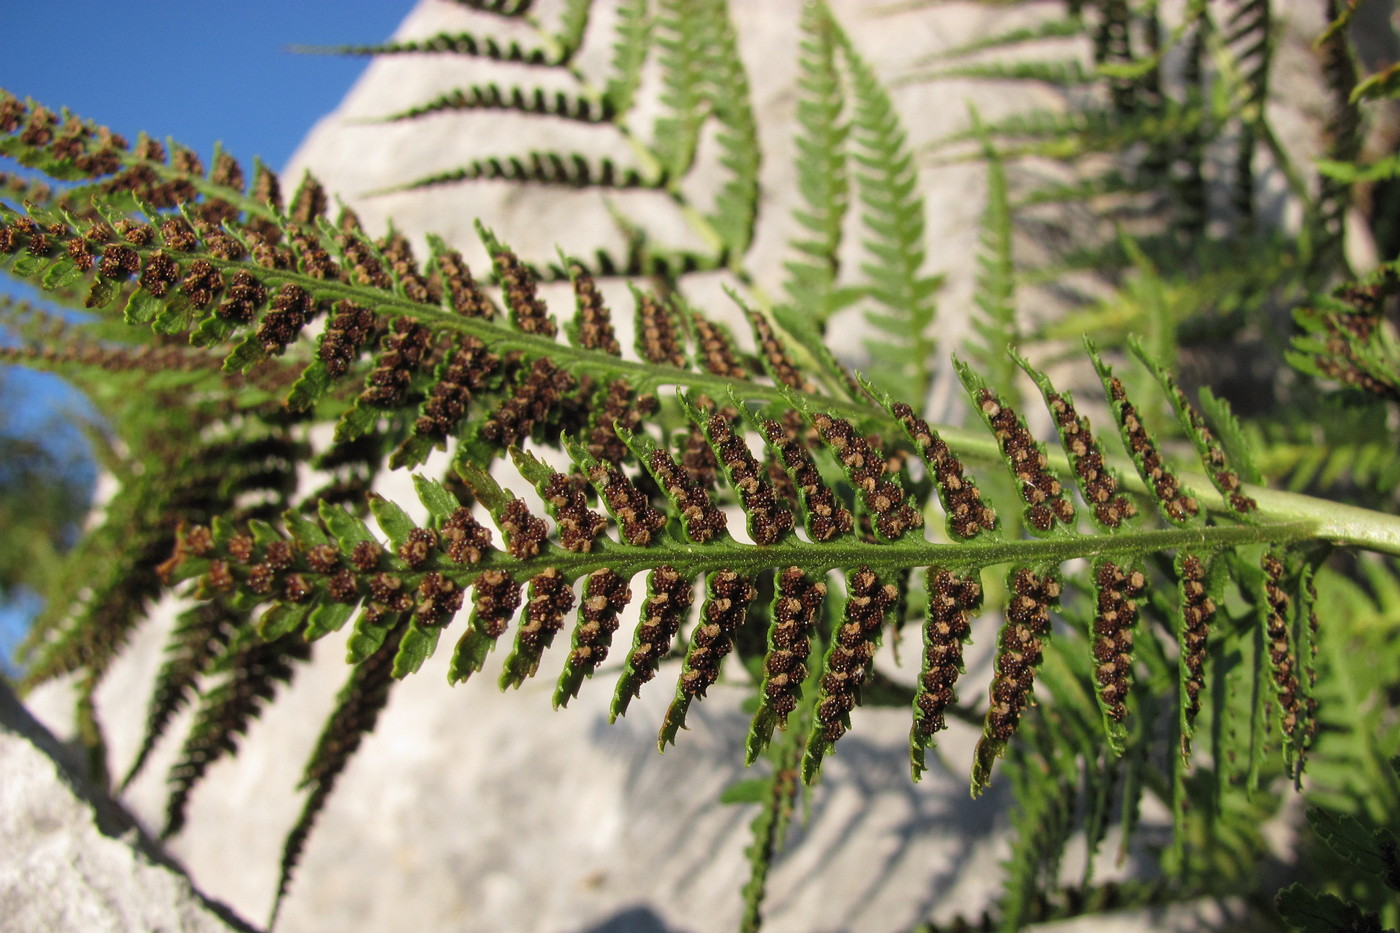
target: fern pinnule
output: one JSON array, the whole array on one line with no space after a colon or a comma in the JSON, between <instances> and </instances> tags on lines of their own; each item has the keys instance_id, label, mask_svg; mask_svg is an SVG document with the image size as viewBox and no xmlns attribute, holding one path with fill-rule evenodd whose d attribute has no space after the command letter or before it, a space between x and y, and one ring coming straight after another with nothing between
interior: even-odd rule
<instances>
[{"instance_id":1,"label":"fern pinnule","mask_svg":"<svg viewBox=\"0 0 1400 933\"><path fill-rule=\"evenodd\" d=\"M963 647L971 635L971 619L982 606L982 587L976 574L960 575L942 567L930 567L926 574L927 618L923 626L921 667L914 699L914 720L910 734L911 769L914 780L918 781L926 769L926 751L937 732L946 728L945 713L958 698L953 686L964 671Z\"/></svg>"},{"instance_id":2,"label":"fern pinnule","mask_svg":"<svg viewBox=\"0 0 1400 933\"><path fill-rule=\"evenodd\" d=\"M724 3L703 2L707 39L704 45L706 86L705 92L718 129L715 139L719 149L719 165L726 170L726 178L715 193L713 209L706 218L718 236L732 268L738 268L752 243L758 215L760 155L757 122L753 109L748 78L738 51L735 31Z\"/></svg>"},{"instance_id":3,"label":"fern pinnule","mask_svg":"<svg viewBox=\"0 0 1400 933\"><path fill-rule=\"evenodd\" d=\"M559 90L551 92L543 88L526 89L518 86L504 87L493 84L474 84L454 89L427 102L392 114L383 119L387 122L399 122L437 115L471 111L496 110L511 111L534 116L549 116L590 125L608 123L618 114L607 97L595 100Z\"/></svg>"},{"instance_id":4,"label":"fern pinnule","mask_svg":"<svg viewBox=\"0 0 1400 933\"><path fill-rule=\"evenodd\" d=\"M625 113L631 110L636 92L641 84L642 74L652 46L651 37L652 22L648 0L621 0L614 9L617 20L608 77L603 88L603 96L614 113Z\"/></svg>"},{"instance_id":5,"label":"fern pinnule","mask_svg":"<svg viewBox=\"0 0 1400 933\"><path fill-rule=\"evenodd\" d=\"M611 313L591 274L579 263L565 258L575 297L576 305L576 315L566 327L570 339L577 345L586 349L599 350L614 356L621 356L621 347L617 340L611 320Z\"/></svg>"},{"instance_id":6,"label":"fern pinnule","mask_svg":"<svg viewBox=\"0 0 1400 933\"><path fill-rule=\"evenodd\" d=\"M686 714L692 701L704 696L710 686L717 680L721 663L733 648L734 634L746 618L748 606L758 594L751 578L728 569L710 573L706 579L706 595L700 611L700 619L694 629L678 680L675 697L666 714L658 739L658 747L664 750L665 745L674 743L678 730L684 727Z\"/></svg>"},{"instance_id":7,"label":"fern pinnule","mask_svg":"<svg viewBox=\"0 0 1400 933\"><path fill-rule=\"evenodd\" d=\"M396 630L388 636L380 647L362 662L356 665L337 697L336 706L326 724L308 761L300 787L311 789L297 820L285 838L279 870L279 877L268 926L273 927L314 823L329 797L335 783L357 750L364 737L372 731L382 710L387 704L394 679L391 673L399 646L399 634Z\"/></svg>"},{"instance_id":8,"label":"fern pinnule","mask_svg":"<svg viewBox=\"0 0 1400 933\"><path fill-rule=\"evenodd\" d=\"M761 428L770 450L775 451L791 481L799 492L804 528L814 542L827 542L850 532L854 523L852 513L837 500L832 490L822 478L811 455L799 440L800 425L785 424L773 419L768 419L762 422Z\"/></svg>"},{"instance_id":9,"label":"fern pinnule","mask_svg":"<svg viewBox=\"0 0 1400 933\"><path fill-rule=\"evenodd\" d=\"M763 660L760 706L752 721L746 745L746 763L750 765L769 743L776 728L788 729L788 720L803 698L804 683L811 672L807 664L820 610L827 593L827 583L810 577L797 567L791 566L777 572L767 638L767 651Z\"/></svg>"},{"instance_id":10,"label":"fern pinnule","mask_svg":"<svg viewBox=\"0 0 1400 933\"><path fill-rule=\"evenodd\" d=\"M502 40L493 36L464 32L441 32L428 37L376 44L357 45L321 46L297 45L292 50L305 54L353 56L381 56L411 54L451 54L537 67L558 67L567 63L567 57L561 49L552 54L549 50L539 47L529 47L514 39Z\"/></svg>"},{"instance_id":11,"label":"fern pinnule","mask_svg":"<svg viewBox=\"0 0 1400 933\"><path fill-rule=\"evenodd\" d=\"M610 711L610 722L624 715L632 699L637 697L642 686L656 676L661 662L670 652L682 625L686 619L693 601L693 581L669 565L661 565L649 573L647 584L647 596L642 606L640 619L623 672L617 683Z\"/></svg>"}]
</instances>

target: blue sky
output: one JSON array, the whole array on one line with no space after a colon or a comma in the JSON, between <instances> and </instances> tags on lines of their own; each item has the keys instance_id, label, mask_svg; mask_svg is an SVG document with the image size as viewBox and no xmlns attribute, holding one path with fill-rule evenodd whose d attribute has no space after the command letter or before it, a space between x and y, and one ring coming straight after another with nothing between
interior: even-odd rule
<instances>
[{"instance_id":1,"label":"blue sky","mask_svg":"<svg viewBox=\"0 0 1400 933\"><path fill-rule=\"evenodd\" d=\"M412 7L412 0L239 0L236 4L195 0L0 0L0 86L54 108L66 106L133 139L141 129L158 138L171 137L207 157L217 140L249 167L255 154L279 170L316 119L334 107L366 65L366 59L291 53L290 45L366 44L385 40Z\"/></svg>"},{"instance_id":2,"label":"blue sky","mask_svg":"<svg viewBox=\"0 0 1400 933\"><path fill-rule=\"evenodd\" d=\"M287 50L292 45L372 44L386 39L412 7L412 0L241 0L235 3L179 0L0 0L0 87L55 109L66 106L81 116L109 126L134 141L140 130L160 139L171 138L201 154L208 165L217 140L249 170L255 155L279 171L317 119L334 108L367 64L364 58L297 54ZM17 372L11 386L30 394L29 408L37 417L74 401L57 380L39 373ZM36 604L21 600L20 605L0 609L0 670ZM0 293L37 297L0 276Z\"/></svg>"}]
</instances>

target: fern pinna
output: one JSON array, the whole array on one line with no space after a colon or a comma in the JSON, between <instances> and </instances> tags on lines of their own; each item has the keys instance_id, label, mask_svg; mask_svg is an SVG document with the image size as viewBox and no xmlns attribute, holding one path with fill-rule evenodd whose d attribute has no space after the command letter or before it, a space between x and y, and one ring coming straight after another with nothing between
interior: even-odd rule
<instances>
[{"instance_id":1,"label":"fern pinna","mask_svg":"<svg viewBox=\"0 0 1400 933\"><path fill-rule=\"evenodd\" d=\"M924 274L923 218L907 144L886 91L820 5L803 13L801 131L803 208L783 303L741 312L752 333L735 334L672 290L686 269L729 267L741 282L756 219L756 128L722 4L620 5L613 79L595 101L475 87L398 116L409 120L450 108L495 108L621 126L653 40L663 74L662 115L636 169L542 155L485 160L421 185L494 177L576 186L649 187L691 209L681 188L708 120L716 120L726 182L709 210L688 211L711 251L702 255L651 249L534 267L478 224L490 269L470 270L457 247L429 236L425 262L397 230L374 238L308 176L285 205L275 177L260 165L249 176L224 152L207 173L191 153L144 138L133 145L101 128L8 95L0 96L0 151L73 187L29 194L24 208L0 206L0 264L99 318L146 326L159 352L131 350L132 330L99 329L90 353L6 352L80 376L101 367L143 388L172 378L188 399L186 484L164 489L157 463L124 483L106 529L139 528L141 568L114 566L111 593L35 631L31 679L85 670L85 698L156 592L154 571L198 602L174 630L134 774L181 704L197 707L174 771L166 831L179 831L194 786L310 655L309 643L345 629L351 673L304 771L308 798L283 847L279 904L322 805L394 686L442 648L453 683L491 673L516 688L556 659L555 706L568 705L591 678L612 681L614 719L645 689L670 693L657 744L680 742L689 712L722 677L749 683L755 707L744 755L773 767L728 799L758 803L744 924L758 926L766 879L804 786L816 782L865 701L908 707L910 768L917 781L949 720L977 721L982 731L969 767L974 795L1007 768L1022 803L1001 914L1008 929L1035 914L1074 833L1088 840L1084 885L1111 823L1130 836L1143 800L1155 796L1172 814L1175 842L1166 883L1189 895L1212 891L1211 850L1194 833L1238 803L1231 784L1260 785L1272 769L1298 779L1320 736L1314 656L1322 635L1313 583L1322 558L1337 544L1400 554L1400 523L1390 516L1256 486L1227 407L1211 404L1212 426L1141 345L1137 363L1085 348L1112 425L1105 434L1044 371L995 345L1013 325L1008 204L993 202L984 324L973 365L952 359L977 430L927 423L936 278ZM455 36L374 49L382 53L448 51L544 68L571 69L589 4L569 3L564 28L535 48ZM844 370L820 338L828 317L852 302L866 304L892 366L875 381ZM1333 374L1391 372L1348 335L1366 338L1330 305L1328 345L1299 344ZM625 348L598 279L622 272L656 272L664 289L632 292L632 347ZM384 465L421 469L445 449L450 469L413 478L424 521L368 489ZM919 670L894 681L876 655L912 624ZM839 250L853 183L866 262L844 271ZM292 470L314 440L329 484L305 495ZM1014 381L1022 372L1038 390L1055 438L1041 437ZM540 279L570 283L576 308L562 321L541 297ZM986 677L964 681L968 642L995 645ZM1110 66L1130 55L1105 24L1100 58ZM1164 441L1184 436L1202 465L1185 469ZM519 2L470 4L496 16L528 15Z\"/></svg>"}]
</instances>

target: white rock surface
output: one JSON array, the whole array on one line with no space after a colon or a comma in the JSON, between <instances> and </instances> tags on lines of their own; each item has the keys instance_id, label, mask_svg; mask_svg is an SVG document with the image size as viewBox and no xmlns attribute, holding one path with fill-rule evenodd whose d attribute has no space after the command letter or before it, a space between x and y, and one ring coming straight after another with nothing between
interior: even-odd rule
<instances>
[{"instance_id":1,"label":"white rock surface","mask_svg":"<svg viewBox=\"0 0 1400 933\"><path fill-rule=\"evenodd\" d=\"M25 711L5 684L0 681L0 841L0 933L36 933L40 931L82 931L86 933L124 933L141 930L193 933L227 933L242 927L232 926L203 900L180 871L147 858L136 826L116 805L91 788L65 760L59 742Z\"/></svg>"}]
</instances>

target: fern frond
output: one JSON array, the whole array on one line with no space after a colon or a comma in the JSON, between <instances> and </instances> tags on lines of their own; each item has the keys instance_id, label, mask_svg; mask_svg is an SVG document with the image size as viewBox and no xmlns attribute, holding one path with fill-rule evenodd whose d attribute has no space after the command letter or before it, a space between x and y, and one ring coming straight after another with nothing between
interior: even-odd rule
<instances>
[{"instance_id":1,"label":"fern frond","mask_svg":"<svg viewBox=\"0 0 1400 933\"><path fill-rule=\"evenodd\" d=\"M615 112L624 113L631 109L635 95L641 83L642 73L650 53L652 21L648 0L624 0L616 6L617 22L609 75L604 86L603 96Z\"/></svg>"},{"instance_id":2,"label":"fern frond","mask_svg":"<svg viewBox=\"0 0 1400 933\"><path fill-rule=\"evenodd\" d=\"M868 346L873 356L892 363L886 386L904 397L922 399L932 382L927 362L933 357L934 342L929 332L936 310L933 297L941 284L941 277L924 275L924 201L918 193L912 154L888 93L845 34L837 31L836 39L851 75L853 102L851 125L855 175L862 207L863 245L871 260L860 267L867 281L866 293L880 309L866 313L866 320L886 337Z\"/></svg>"},{"instance_id":3,"label":"fern frond","mask_svg":"<svg viewBox=\"0 0 1400 933\"><path fill-rule=\"evenodd\" d=\"M620 166L608 157L597 160L580 153L565 154L557 152L532 151L522 156L488 157L469 161L458 168L417 179L378 193L414 191L445 185L477 180L521 182L578 189L595 187L619 189L661 188L660 180L646 176L635 168Z\"/></svg>"},{"instance_id":4,"label":"fern frond","mask_svg":"<svg viewBox=\"0 0 1400 933\"><path fill-rule=\"evenodd\" d=\"M586 124L602 124L614 119L617 111L608 97L597 101L560 90L551 92L539 87L530 90L517 86L505 88L498 84L476 84L456 89L423 104L390 115L384 120L398 122L447 113L484 110L505 110L536 116L551 116Z\"/></svg>"},{"instance_id":5,"label":"fern frond","mask_svg":"<svg viewBox=\"0 0 1400 933\"><path fill-rule=\"evenodd\" d=\"M552 51L539 47L528 47L513 39L507 40L465 32L452 33L442 32L429 37L368 45L310 46L294 46L293 51L304 54L352 56L376 56L410 54L453 54L524 65L558 67L568 62L563 49Z\"/></svg>"}]
</instances>

